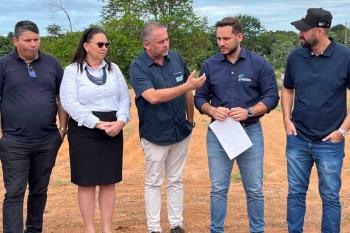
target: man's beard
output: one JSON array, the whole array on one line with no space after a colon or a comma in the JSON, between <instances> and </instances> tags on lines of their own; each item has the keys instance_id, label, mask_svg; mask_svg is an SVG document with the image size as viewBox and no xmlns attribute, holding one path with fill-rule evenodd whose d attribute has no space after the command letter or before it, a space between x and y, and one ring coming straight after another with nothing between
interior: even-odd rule
<instances>
[{"instance_id":1,"label":"man's beard","mask_svg":"<svg viewBox=\"0 0 350 233\"><path fill-rule=\"evenodd\" d=\"M227 53L223 53L226 55L231 55L235 53L237 51L238 45L234 46L236 47L230 48L229 49Z\"/></svg>"},{"instance_id":2,"label":"man's beard","mask_svg":"<svg viewBox=\"0 0 350 233\"><path fill-rule=\"evenodd\" d=\"M314 39L309 42L308 43L305 39L301 38L301 42L300 42L302 47L305 48L311 49L316 46L319 42L317 39Z\"/></svg>"}]
</instances>

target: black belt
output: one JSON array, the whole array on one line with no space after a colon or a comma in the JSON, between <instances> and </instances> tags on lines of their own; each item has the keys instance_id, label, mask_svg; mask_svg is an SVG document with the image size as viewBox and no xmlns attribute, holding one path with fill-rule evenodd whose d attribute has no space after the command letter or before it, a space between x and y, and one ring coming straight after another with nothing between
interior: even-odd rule
<instances>
[{"instance_id":1,"label":"black belt","mask_svg":"<svg viewBox=\"0 0 350 233\"><path fill-rule=\"evenodd\" d=\"M253 125L258 123L259 121L258 119L257 121L245 122L240 122L243 128L246 128Z\"/></svg>"}]
</instances>

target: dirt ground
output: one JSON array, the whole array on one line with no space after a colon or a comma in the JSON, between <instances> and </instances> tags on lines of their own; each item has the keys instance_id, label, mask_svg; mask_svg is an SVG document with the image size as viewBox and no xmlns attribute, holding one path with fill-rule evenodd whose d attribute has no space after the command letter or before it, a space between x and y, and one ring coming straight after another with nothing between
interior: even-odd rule
<instances>
[{"instance_id":1,"label":"dirt ground","mask_svg":"<svg viewBox=\"0 0 350 233\"><path fill-rule=\"evenodd\" d=\"M144 158L139 142L137 113L133 102L132 109L132 120L124 130L124 157L123 181L117 185L117 201L113 223L114 232L147 233L144 205L143 183L144 179ZM287 181L285 151L285 135L282 122L282 114L280 108L278 108L264 117L262 121L265 139L265 165L264 182L266 229L267 233L280 233L287 232L286 215ZM184 221L186 232L191 233L209 232L209 195L210 189L205 142L205 137L209 118L202 116L197 112L195 117L197 124L193 133L190 145L188 160L184 172L185 198L184 215ZM59 152L54 170L51 179L49 190L47 206L44 217L44 233L78 233L83 232L82 223L77 202L77 187L70 182L70 170L67 139L65 140ZM238 169L235 165L232 177L231 187L229 192L228 211L224 232L231 233L249 232L247 217L245 196L240 179ZM314 168L307 198L307 210L304 229L306 233L320 232L321 204L317 187L317 177ZM343 182L341 193L342 213L342 232L350 233L350 161L349 156L345 157L342 176ZM166 208L166 193L163 185L162 197L163 201L161 219L163 230L168 233L168 226ZM98 209L96 215L96 229L100 229L100 219ZM2 179L0 179L0 200L4 194ZM349 155L349 143L347 141L346 154ZM2 219L0 219L0 229L2 229Z\"/></svg>"}]
</instances>

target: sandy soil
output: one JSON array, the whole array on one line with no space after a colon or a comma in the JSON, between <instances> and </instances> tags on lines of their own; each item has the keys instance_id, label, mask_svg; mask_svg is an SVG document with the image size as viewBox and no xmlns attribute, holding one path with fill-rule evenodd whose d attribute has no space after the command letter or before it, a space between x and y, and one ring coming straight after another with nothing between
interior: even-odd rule
<instances>
[{"instance_id":1,"label":"sandy soil","mask_svg":"<svg viewBox=\"0 0 350 233\"><path fill-rule=\"evenodd\" d=\"M124 166L123 181L117 185L117 202L113 224L114 232L130 232L137 233L146 232L146 221L144 207L143 183L144 177L144 163L143 154L139 143L137 114L133 103L132 108L132 120L127 126L124 132L125 136ZM265 142L265 163L264 186L265 200L266 232L277 233L287 232L286 219L287 178L286 173L285 144L285 135L282 122L282 114L279 107L276 110L264 117L262 122L264 130ZM205 137L209 118L196 113L196 119L197 124L192 136L190 145L189 156L184 173L185 195L184 221L187 232L192 233L209 232L209 194L210 190L205 143ZM67 140L65 140L60 150L51 179L47 207L45 213L44 233L74 233L83 232L82 223L77 202L77 187L70 182L70 171ZM235 165L229 196L228 214L225 226L225 232L234 233L249 232L247 217L245 196L240 179L238 169ZM307 198L307 211L305 221L305 233L320 232L321 204L317 187L317 176L314 168ZM350 233L350 160L346 156L342 173L343 183L341 192L342 214L342 232ZM163 204L161 220L163 228L168 233L167 213L165 204L166 194L163 186ZM96 215L96 229L100 229L100 219L98 209ZM0 200L4 194L3 183L0 179ZM347 143L346 154L349 155L349 143ZM2 220L0 215L0 229L2 229Z\"/></svg>"}]
</instances>

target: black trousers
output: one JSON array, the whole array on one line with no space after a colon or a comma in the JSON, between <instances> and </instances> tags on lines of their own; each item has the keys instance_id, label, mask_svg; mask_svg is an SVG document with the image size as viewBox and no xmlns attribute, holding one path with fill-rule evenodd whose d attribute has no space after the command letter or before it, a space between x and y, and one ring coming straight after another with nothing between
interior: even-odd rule
<instances>
[{"instance_id":1,"label":"black trousers","mask_svg":"<svg viewBox=\"0 0 350 233\"><path fill-rule=\"evenodd\" d=\"M47 191L52 170L54 166L58 150L62 142L62 140L58 131L54 131L46 137L39 140L28 143L18 142L5 136L0 140L0 157L2 164L4 184L6 191L3 204L3 233L23 233L23 202L27 184L29 190L27 204L27 216L25 233L37 233L42 232L43 216L47 198Z\"/></svg>"}]
</instances>

